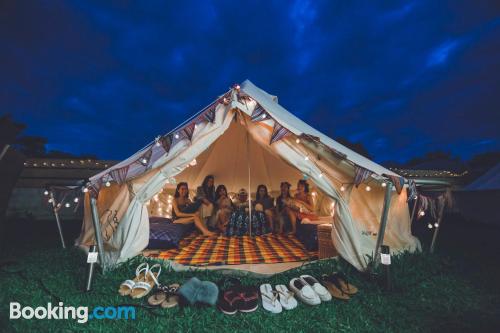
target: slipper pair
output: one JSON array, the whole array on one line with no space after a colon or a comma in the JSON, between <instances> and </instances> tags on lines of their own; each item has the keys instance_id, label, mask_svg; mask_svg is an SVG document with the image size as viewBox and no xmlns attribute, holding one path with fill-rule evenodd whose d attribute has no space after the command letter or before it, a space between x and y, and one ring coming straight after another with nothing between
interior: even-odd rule
<instances>
[{"instance_id":1,"label":"slipper pair","mask_svg":"<svg viewBox=\"0 0 500 333\"><path fill-rule=\"evenodd\" d=\"M345 300L349 300L351 296L358 292L358 288L350 283L347 278L342 272L336 272L330 275L326 275L326 274L322 276L322 281L327 287L332 296L338 299Z\"/></svg>"},{"instance_id":2,"label":"slipper pair","mask_svg":"<svg viewBox=\"0 0 500 333\"><path fill-rule=\"evenodd\" d=\"M290 287L301 301L309 305L318 305L322 302L330 301L332 299L332 295L329 292L317 279L310 275L301 275L300 277L292 279L289 283Z\"/></svg>"},{"instance_id":3,"label":"slipper pair","mask_svg":"<svg viewBox=\"0 0 500 333\"><path fill-rule=\"evenodd\" d=\"M288 288L284 285L276 285L276 290L273 290L271 284L262 284L260 287L260 291L262 300L262 304L265 309L273 313L281 313L283 309L287 310L291 310L297 307L298 305L297 301L294 297L294 293L288 290Z\"/></svg>"},{"instance_id":4,"label":"slipper pair","mask_svg":"<svg viewBox=\"0 0 500 333\"><path fill-rule=\"evenodd\" d=\"M228 277L218 282L219 288L223 291L219 294L219 298L217 305L220 311L226 314L231 315L238 313L236 312L249 313L258 309L258 291L256 287L250 286L243 286L238 279Z\"/></svg>"},{"instance_id":5,"label":"slipper pair","mask_svg":"<svg viewBox=\"0 0 500 333\"><path fill-rule=\"evenodd\" d=\"M179 296L176 294L180 286L180 285L176 283L168 286L159 286L157 292L156 292L148 298L148 303L153 306L159 306L163 308L171 308L177 306L179 303Z\"/></svg>"},{"instance_id":6,"label":"slipper pair","mask_svg":"<svg viewBox=\"0 0 500 333\"><path fill-rule=\"evenodd\" d=\"M155 285L158 285L158 278L161 272L161 264L156 264L150 267L148 263L141 263L136 269L136 275L134 279L124 281L120 286L118 291L121 296L129 296L136 299L141 298L147 295Z\"/></svg>"}]
</instances>

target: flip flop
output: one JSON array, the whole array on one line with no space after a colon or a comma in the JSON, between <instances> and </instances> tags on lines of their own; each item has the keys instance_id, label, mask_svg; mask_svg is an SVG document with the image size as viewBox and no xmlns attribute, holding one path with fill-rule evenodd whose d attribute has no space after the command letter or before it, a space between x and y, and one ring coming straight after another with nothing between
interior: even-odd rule
<instances>
[{"instance_id":1,"label":"flip flop","mask_svg":"<svg viewBox=\"0 0 500 333\"><path fill-rule=\"evenodd\" d=\"M167 295L163 290L162 292L161 290L156 292L148 298L148 304L152 305L153 306L157 306L161 304L162 304L162 302L166 300L167 296Z\"/></svg>"},{"instance_id":2,"label":"flip flop","mask_svg":"<svg viewBox=\"0 0 500 333\"><path fill-rule=\"evenodd\" d=\"M143 297L149 293L154 286L159 284L157 279L161 272L161 264L156 264L151 266L149 270L145 275L144 279L136 283L132 289L130 296L135 299ZM158 268L158 271L156 272L153 271L154 268Z\"/></svg>"},{"instance_id":3,"label":"flip flop","mask_svg":"<svg viewBox=\"0 0 500 333\"><path fill-rule=\"evenodd\" d=\"M358 292L358 288L350 283L349 282L347 278L344 273L338 272L334 272L331 276L339 282L340 286L340 288L345 294L352 295L356 294Z\"/></svg>"},{"instance_id":4,"label":"flip flop","mask_svg":"<svg viewBox=\"0 0 500 333\"><path fill-rule=\"evenodd\" d=\"M134 287L137 282L142 281L149 270L149 264L147 263L141 263L136 269L136 277L132 280L127 280L123 282L120 286L118 291L121 296L129 296Z\"/></svg>"},{"instance_id":5,"label":"flip flop","mask_svg":"<svg viewBox=\"0 0 500 333\"><path fill-rule=\"evenodd\" d=\"M322 280L325 285L330 293L334 298L342 300L346 300L346 301L350 299L349 295L343 292L340 288L341 288L339 283L335 280L331 279L331 277L326 274L322 276Z\"/></svg>"},{"instance_id":6,"label":"flip flop","mask_svg":"<svg viewBox=\"0 0 500 333\"><path fill-rule=\"evenodd\" d=\"M272 290L272 288L270 284L262 284L260 287L260 291L261 295L263 308L273 313L281 313L282 311L282 306L280 302L278 300L278 294L277 292Z\"/></svg>"},{"instance_id":7,"label":"flip flop","mask_svg":"<svg viewBox=\"0 0 500 333\"><path fill-rule=\"evenodd\" d=\"M298 302L297 301L294 297L294 293L288 290L288 288L284 285L276 285L275 288L277 291L279 295L279 300L282 306L285 310L291 310L297 307L298 306Z\"/></svg>"}]
</instances>

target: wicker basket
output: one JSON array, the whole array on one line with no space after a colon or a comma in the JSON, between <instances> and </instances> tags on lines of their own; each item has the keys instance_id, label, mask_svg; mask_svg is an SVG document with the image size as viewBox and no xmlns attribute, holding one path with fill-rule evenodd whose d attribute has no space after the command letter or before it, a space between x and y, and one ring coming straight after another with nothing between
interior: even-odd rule
<instances>
[{"instance_id":1,"label":"wicker basket","mask_svg":"<svg viewBox=\"0 0 500 333\"><path fill-rule=\"evenodd\" d=\"M331 235L332 229L332 225L327 224L318 225L317 231L318 235L318 255L319 259L329 258L334 257L339 255L333 244Z\"/></svg>"}]
</instances>

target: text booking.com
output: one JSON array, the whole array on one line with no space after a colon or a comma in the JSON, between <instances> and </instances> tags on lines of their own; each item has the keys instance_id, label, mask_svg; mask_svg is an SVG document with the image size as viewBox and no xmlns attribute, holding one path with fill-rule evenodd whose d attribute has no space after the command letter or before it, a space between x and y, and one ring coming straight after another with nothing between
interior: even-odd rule
<instances>
[{"instance_id":1,"label":"text booking.com","mask_svg":"<svg viewBox=\"0 0 500 333\"><path fill-rule=\"evenodd\" d=\"M99 306L95 307L90 311L88 307L82 306L77 307L71 306L64 306L63 302L59 302L57 306L47 302L47 306L37 306L39 307L23 306L17 302L10 302L10 319L37 319L60 320L77 320L78 323L85 323L89 320L98 319L110 319L114 320L121 319L127 320L130 319L135 320L136 316L136 308L132 306L106 306L108 307Z\"/></svg>"}]
</instances>

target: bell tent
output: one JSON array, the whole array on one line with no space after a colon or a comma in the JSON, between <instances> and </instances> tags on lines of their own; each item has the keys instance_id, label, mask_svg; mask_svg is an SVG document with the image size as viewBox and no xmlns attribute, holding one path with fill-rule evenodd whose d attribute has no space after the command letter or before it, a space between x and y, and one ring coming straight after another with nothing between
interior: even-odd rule
<instances>
[{"instance_id":1,"label":"bell tent","mask_svg":"<svg viewBox=\"0 0 500 333\"><path fill-rule=\"evenodd\" d=\"M411 233L409 212L404 180L395 173L347 148L308 125L278 104L277 98L260 89L247 80L240 85L236 85L219 98L169 133L158 137L131 157L92 177L89 182L89 190L85 197L84 218L81 234L76 243L83 248L95 244L94 223L98 222L101 230L103 247L101 260L108 268L139 254L149 245L149 218L156 213L148 208L154 197L166 189L172 190L179 181L186 181L193 187L201 183L205 175L214 175L217 184L224 184L229 192L235 192L242 188L252 191L259 184L266 184L272 193L277 193L282 180L293 184L306 176L314 188L316 213L332 225L331 237L338 254L359 270L365 270L369 263L369 258L377 253L382 239L395 252L420 250L420 243Z\"/></svg>"}]
</instances>

